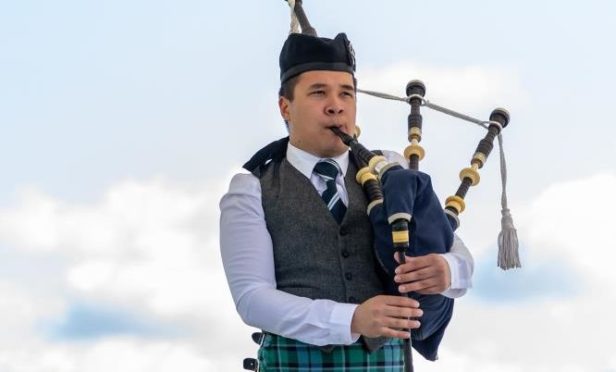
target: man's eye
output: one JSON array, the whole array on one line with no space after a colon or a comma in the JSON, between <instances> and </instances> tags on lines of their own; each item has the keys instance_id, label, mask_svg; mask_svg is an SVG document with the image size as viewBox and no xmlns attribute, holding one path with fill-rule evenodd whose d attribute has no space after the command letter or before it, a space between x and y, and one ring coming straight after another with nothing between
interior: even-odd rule
<instances>
[{"instance_id":1,"label":"man's eye","mask_svg":"<svg viewBox=\"0 0 616 372\"><path fill-rule=\"evenodd\" d=\"M326 93L322 90L319 90L311 92L312 95L323 95Z\"/></svg>"}]
</instances>

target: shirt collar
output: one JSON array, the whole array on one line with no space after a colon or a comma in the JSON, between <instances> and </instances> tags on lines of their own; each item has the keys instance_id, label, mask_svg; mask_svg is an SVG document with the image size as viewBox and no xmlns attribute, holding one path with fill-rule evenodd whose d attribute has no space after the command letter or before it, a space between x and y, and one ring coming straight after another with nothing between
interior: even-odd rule
<instances>
[{"instance_id":1,"label":"shirt collar","mask_svg":"<svg viewBox=\"0 0 616 372\"><path fill-rule=\"evenodd\" d=\"M286 157L290 164L294 166L301 173L310 179L316 163L325 158L318 157L312 154L298 148L289 143L287 149ZM347 150L344 153L336 157L331 158L338 164L342 173L342 177L345 178L349 162L349 154Z\"/></svg>"}]
</instances>

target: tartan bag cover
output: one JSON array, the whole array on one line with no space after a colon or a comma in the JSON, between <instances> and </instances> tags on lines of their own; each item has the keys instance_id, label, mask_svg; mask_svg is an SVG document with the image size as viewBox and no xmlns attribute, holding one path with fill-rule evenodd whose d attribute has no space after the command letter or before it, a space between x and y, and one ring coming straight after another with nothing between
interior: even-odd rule
<instances>
[{"instance_id":1,"label":"tartan bag cover","mask_svg":"<svg viewBox=\"0 0 616 372\"><path fill-rule=\"evenodd\" d=\"M259 372L284 371L309 372L330 371L337 371L341 372L350 371L368 371L399 372L403 371L404 364L403 349L403 341L399 339L390 339L379 349L371 353L367 351L360 340L350 345L336 345L331 352L325 352L319 347L277 335L265 333L258 352Z\"/></svg>"}]
</instances>

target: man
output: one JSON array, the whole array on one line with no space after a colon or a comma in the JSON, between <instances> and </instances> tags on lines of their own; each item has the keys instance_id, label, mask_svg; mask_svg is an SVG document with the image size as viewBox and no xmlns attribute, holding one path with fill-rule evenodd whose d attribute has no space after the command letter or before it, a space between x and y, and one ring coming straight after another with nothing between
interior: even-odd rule
<instances>
[{"instance_id":1,"label":"man","mask_svg":"<svg viewBox=\"0 0 616 372\"><path fill-rule=\"evenodd\" d=\"M282 118L287 124L289 137L271 144L257 153L245 166L252 174L238 174L232 179L229 191L221 200L221 252L228 281L238 312L246 324L262 329L267 333L259 351L260 370L290 370L294 368L353 367L368 370L399 371L402 365L401 340L410 336L406 329L419 328L423 312L418 302L409 298L385 295L372 249L372 231L365 210L367 204L361 187L354 181L356 169L347 148L329 128L336 127L349 134L355 132L356 104L355 61L351 46L344 33L331 39L299 34L290 34L280 54L281 86L278 104ZM469 286L473 266L472 257L457 237L449 253L409 258L395 277L401 293L441 294L451 297L462 296ZM405 162L398 154L385 153L391 159ZM324 176L324 168L333 169L333 173Z\"/></svg>"}]
</instances>

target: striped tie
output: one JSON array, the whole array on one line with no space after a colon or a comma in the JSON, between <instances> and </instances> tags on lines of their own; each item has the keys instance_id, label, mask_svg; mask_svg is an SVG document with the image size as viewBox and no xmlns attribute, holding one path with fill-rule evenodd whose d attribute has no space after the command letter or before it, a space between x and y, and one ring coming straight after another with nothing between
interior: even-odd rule
<instances>
[{"instance_id":1,"label":"striped tie","mask_svg":"<svg viewBox=\"0 0 616 372\"><path fill-rule=\"evenodd\" d=\"M340 224L346 211L346 207L341 199L336 186L336 177L338 174L338 165L333 159L325 159L320 161L315 165L314 172L326 182L326 190L323 192L322 197L328 208L338 223Z\"/></svg>"}]
</instances>

